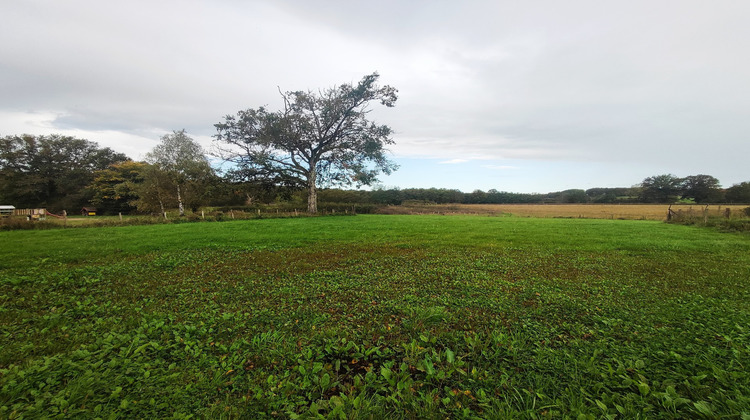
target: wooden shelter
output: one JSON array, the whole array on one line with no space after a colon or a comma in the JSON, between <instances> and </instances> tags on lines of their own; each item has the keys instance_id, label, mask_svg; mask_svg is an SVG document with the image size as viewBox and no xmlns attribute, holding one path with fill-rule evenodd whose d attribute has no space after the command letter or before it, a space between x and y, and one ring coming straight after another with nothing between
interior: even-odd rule
<instances>
[{"instance_id":1,"label":"wooden shelter","mask_svg":"<svg viewBox=\"0 0 750 420\"><path fill-rule=\"evenodd\" d=\"M93 207L83 207L81 211L81 215L86 216L96 216L97 214L97 208Z\"/></svg>"}]
</instances>

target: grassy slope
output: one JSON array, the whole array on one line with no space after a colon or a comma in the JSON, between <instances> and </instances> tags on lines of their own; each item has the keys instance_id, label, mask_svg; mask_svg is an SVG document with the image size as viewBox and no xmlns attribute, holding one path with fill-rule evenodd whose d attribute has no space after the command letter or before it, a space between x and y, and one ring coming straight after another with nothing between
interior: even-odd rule
<instances>
[{"instance_id":1,"label":"grassy slope","mask_svg":"<svg viewBox=\"0 0 750 420\"><path fill-rule=\"evenodd\" d=\"M154 417L183 413L211 416L339 414L420 417L455 415L681 417L750 415L750 332L749 237L652 222L454 216L359 216L355 217L272 220L0 233L0 404L0 418L24 412L39 415Z\"/></svg>"}]
</instances>

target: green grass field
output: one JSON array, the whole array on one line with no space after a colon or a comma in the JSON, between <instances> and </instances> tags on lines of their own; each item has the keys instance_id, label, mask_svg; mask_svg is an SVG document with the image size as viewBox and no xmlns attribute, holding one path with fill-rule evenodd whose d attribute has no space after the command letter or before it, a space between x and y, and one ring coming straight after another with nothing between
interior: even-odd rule
<instances>
[{"instance_id":1,"label":"green grass field","mask_svg":"<svg viewBox=\"0 0 750 420\"><path fill-rule=\"evenodd\" d=\"M458 216L362 216L330 217L54 230L0 232L0 418L383 418L750 418L750 236L647 221Z\"/></svg>"}]
</instances>

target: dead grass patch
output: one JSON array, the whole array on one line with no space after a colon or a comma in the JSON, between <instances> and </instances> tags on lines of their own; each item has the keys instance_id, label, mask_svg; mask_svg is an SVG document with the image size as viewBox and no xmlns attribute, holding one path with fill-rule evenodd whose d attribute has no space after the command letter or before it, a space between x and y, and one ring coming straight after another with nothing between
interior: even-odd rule
<instances>
[{"instance_id":1,"label":"dead grass patch","mask_svg":"<svg viewBox=\"0 0 750 420\"><path fill-rule=\"evenodd\" d=\"M509 215L523 217L558 218L620 219L625 220L665 220L670 205L664 204L433 204L422 204L420 205L396 206L385 207L378 212L385 214L440 214L444 215L461 214L470 214L494 216ZM739 205L713 205L708 207L709 213L722 216L728 207L732 214L739 214L745 206ZM705 206L697 205L672 205L672 210L677 211L701 213Z\"/></svg>"}]
</instances>

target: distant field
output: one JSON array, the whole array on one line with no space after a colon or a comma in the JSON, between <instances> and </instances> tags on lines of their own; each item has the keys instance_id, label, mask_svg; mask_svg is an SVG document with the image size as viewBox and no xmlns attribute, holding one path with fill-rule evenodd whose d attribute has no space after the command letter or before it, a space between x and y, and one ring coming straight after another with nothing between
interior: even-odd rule
<instances>
[{"instance_id":1,"label":"distant field","mask_svg":"<svg viewBox=\"0 0 750 420\"><path fill-rule=\"evenodd\" d=\"M430 205L389 206L380 212L387 214L456 214L511 215L523 217L616 219L631 220L665 220L669 206L668 204L504 204L491 205L475 204L437 204ZM711 215L723 215L727 207L732 212L736 214L749 205L709 205L708 210ZM672 211L694 212L701 215L705 207L700 205L672 205Z\"/></svg>"},{"instance_id":2,"label":"distant field","mask_svg":"<svg viewBox=\"0 0 750 420\"><path fill-rule=\"evenodd\" d=\"M329 217L0 232L0 418L321 418L749 418L750 406L750 236L651 221L465 216L362 216Z\"/></svg>"}]
</instances>

